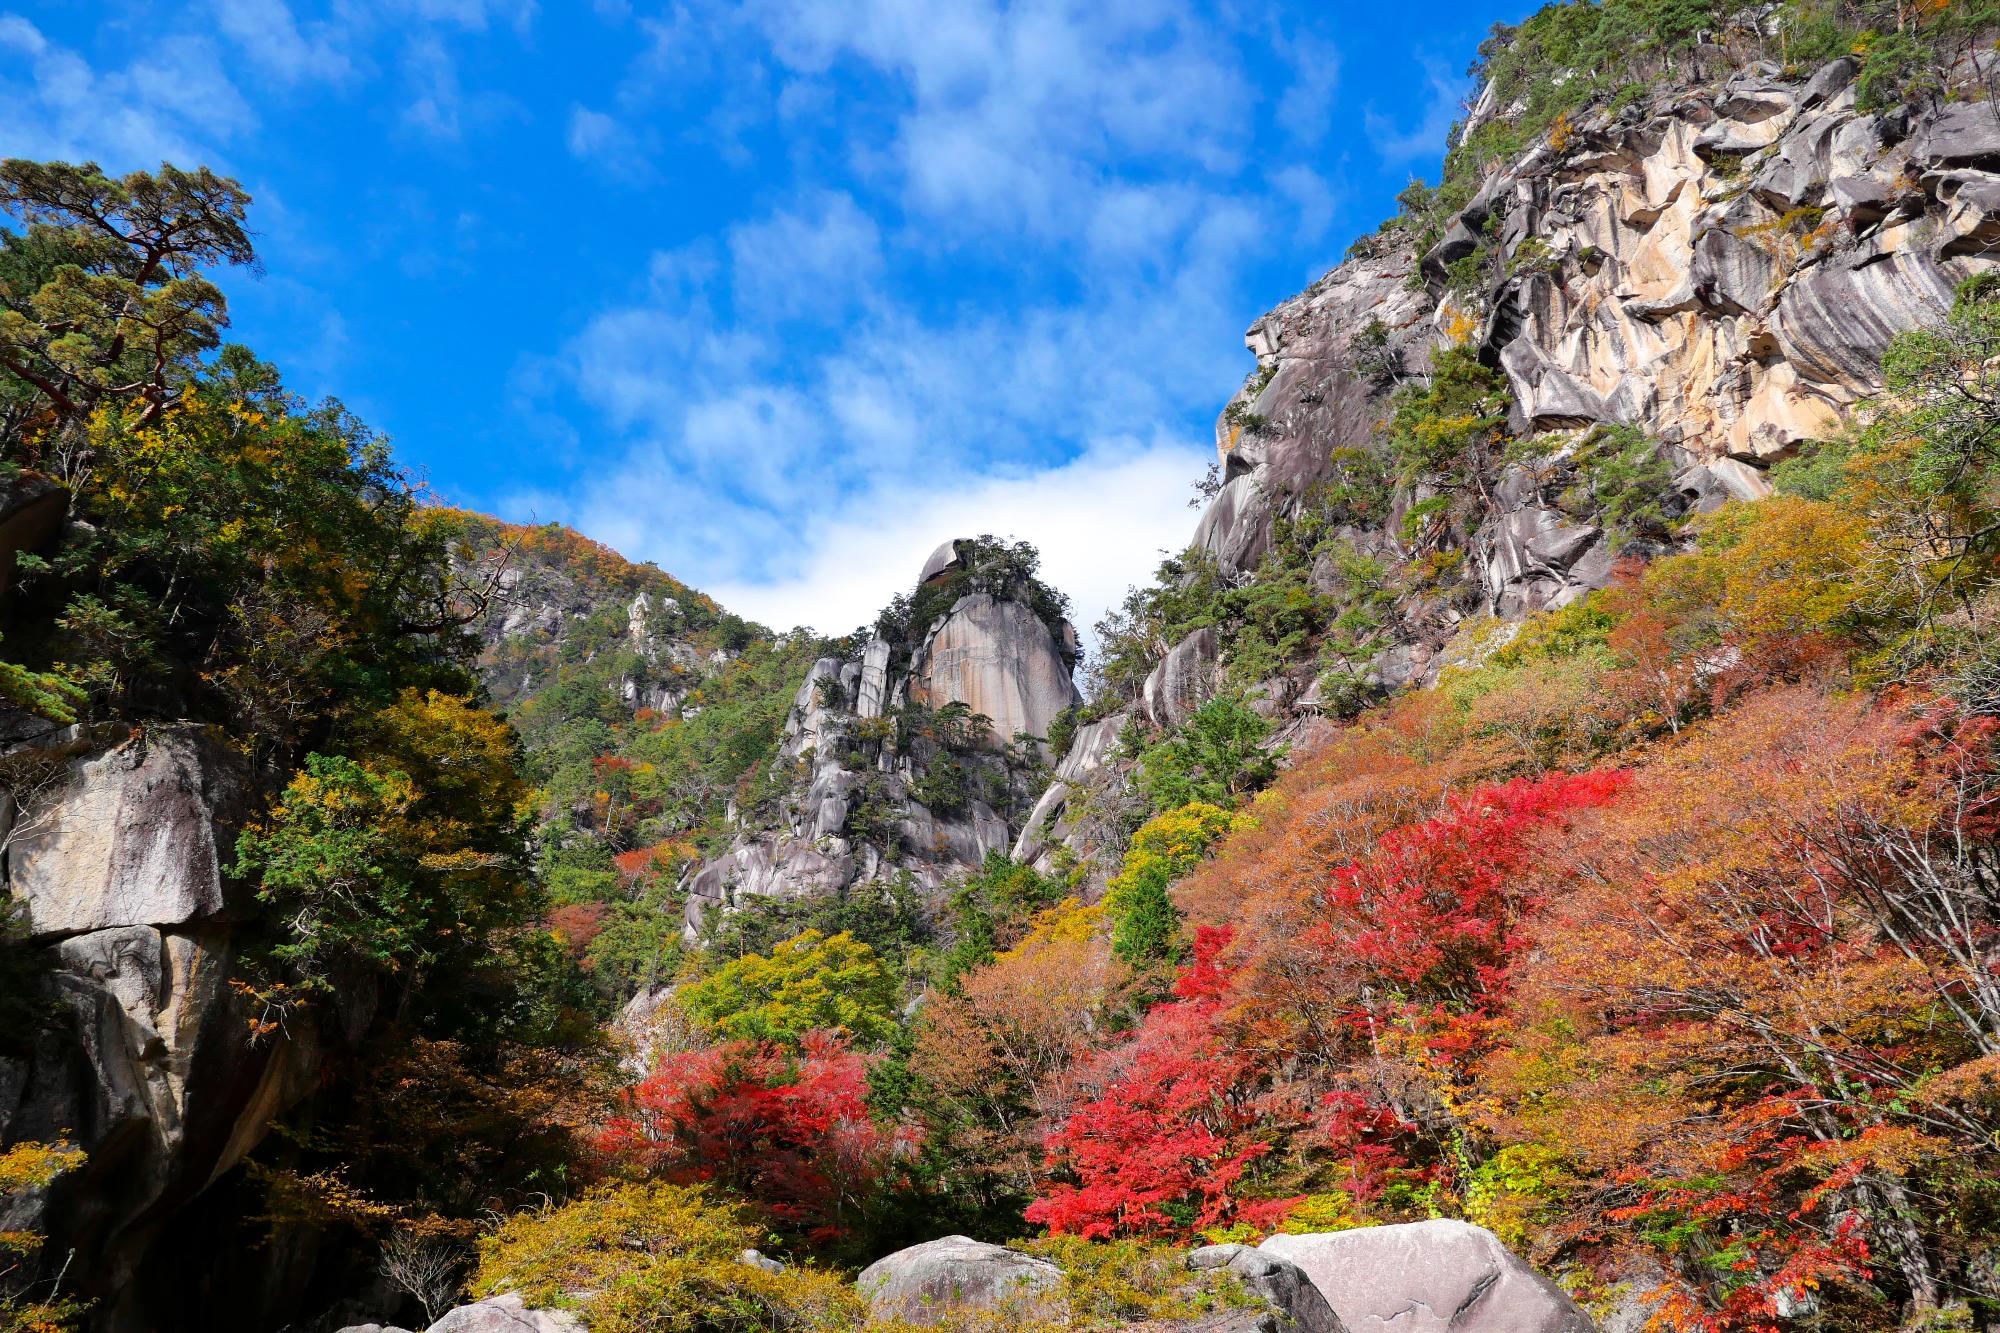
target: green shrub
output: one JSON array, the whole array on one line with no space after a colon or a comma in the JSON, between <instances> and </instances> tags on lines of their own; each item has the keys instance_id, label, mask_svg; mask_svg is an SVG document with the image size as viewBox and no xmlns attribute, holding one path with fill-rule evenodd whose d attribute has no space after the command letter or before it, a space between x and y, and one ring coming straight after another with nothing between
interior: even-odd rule
<instances>
[{"instance_id":1,"label":"green shrub","mask_svg":"<svg viewBox=\"0 0 2000 1333\"><path fill-rule=\"evenodd\" d=\"M1055 1263L1064 1273L1064 1294L1069 1304L1071 1329L1123 1328L1137 1322L1193 1320L1226 1308L1255 1307L1262 1304L1231 1275L1223 1272L1192 1273L1186 1266L1183 1247L1132 1239L1093 1241L1066 1235L1021 1242L1013 1246Z\"/></svg>"},{"instance_id":2,"label":"green shrub","mask_svg":"<svg viewBox=\"0 0 2000 1333\"><path fill-rule=\"evenodd\" d=\"M1636 537L1665 534L1670 522L1668 500L1672 493L1673 469L1658 444L1631 425L1619 425L1593 431L1577 454L1597 519L1614 551Z\"/></svg>"},{"instance_id":3,"label":"green shrub","mask_svg":"<svg viewBox=\"0 0 2000 1333\"><path fill-rule=\"evenodd\" d=\"M1263 748L1271 725L1238 697L1218 696L1199 707L1175 733L1141 751L1138 783L1157 811L1201 801L1225 807L1266 784L1275 776L1279 755Z\"/></svg>"},{"instance_id":4,"label":"green shrub","mask_svg":"<svg viewBox=\"0 0 2000 1333\"><path fill-rule=\"evenodd\" d=\"M727 961L715 973L682 987L679 999L688 1012L725 1038L794 1043L810 1030L840 1030L865 1047L887 1039L895 1030L900 987L871 947L844 933L825 938L817 930L809 930L774 947L768 955L749 955Z\"/></svg>"}]
</instances>

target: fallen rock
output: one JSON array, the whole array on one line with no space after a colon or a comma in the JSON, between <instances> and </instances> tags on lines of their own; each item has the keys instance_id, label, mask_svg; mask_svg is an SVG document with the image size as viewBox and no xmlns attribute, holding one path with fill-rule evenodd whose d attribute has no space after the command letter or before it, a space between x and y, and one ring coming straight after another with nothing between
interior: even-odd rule
<instances>
[{"instance_id":1,"label":"fallen rock","mask_svg":"<svg viewBox=\"0 0 2000 1333\"><path fill-rule=\"evenodd\" d=\"M1067 1303L1062 1294L1062 1272L1050 1261L955 1234L907 1248L879 1259L861 1272L856 1284L874 1320L898 1319L917 1324L932 1324L953 1313L1006 1311L1017 1319L1067 1319Z\"/></svg>"},{"instance_id":2,"label":"fallen rock","mask_svg":"<svg viewBox=\"0 0 2000 1333\"><path fill-rule=\"evenodd\" d=\"M786 1266L783 1262L764 1255L761 1251L751 1248L743 1251L739 1256L739 1263L773 1274L785 1272Z\"/></svg>"},{"instance_id":3,"label":"fallen rock","mask_svg":"<svg viewBox=\"0 0 2000 1333\"><path fill-rule=\"evenodd\" d=\"M2000 108L1990 101L1949 104L1921 131L1914 142L1911 155L1913 160L1947 167L2000 164Z\"/></svg>"},{"instance_id":4,"label":"fallen rock","mask_svg":"<svg viewBox=\"0 0 2000 1333\"><path fill-rule=\"evenodd\" d=\"M453 1309L428 1328L424 1333L586 1333L586 1325L571 1312L529 1308L519 1295L505 1294Z\"/></svg>"},{"instance_id":5,"label":"fallen rock","mask_svg":"<svg viewBox=\"0 0 2000 1333\"><path fill-rule=\"evenodd\" d=\"M1220 1270L1235 1275L1246 1289L1265 1300L1285 1318L1284 1328L1292 1333L1350 1333L1303 1268L1289 1259L1242 1244L1224 1244L1197 1248L1187 1257L1189 1267L1199 1271Z\"/></svg>"},{"instance_id":6,"label":"fallen rock","mask_svg":"<svg viewBox=\"0 0 2000 1333\"><path fill-rule=\"evenodd\" d=\"M1262 1253L1291 1261L1303 1270L1351 1333L1595 1333L1594 1326L1562 1289L1530 1267L1485 1229L1455 1220L1439 1219L1417 1223L1361 1228L1342 1232L1271 1236L1259 1248Z\"/></svg>"}]
</instances>

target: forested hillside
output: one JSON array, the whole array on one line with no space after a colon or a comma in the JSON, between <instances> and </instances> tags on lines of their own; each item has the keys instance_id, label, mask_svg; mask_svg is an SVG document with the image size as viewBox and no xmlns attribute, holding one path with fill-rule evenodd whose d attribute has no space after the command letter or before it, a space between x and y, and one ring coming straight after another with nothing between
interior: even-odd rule
<instances>
[{"instance_id":1,"label":"forested hillside","mask_svg":"<svg viewBox=\"0 0 2000 1333\"><path fill-rule=\"evenodd\" d=\"M1323 1333L1989 1329L2000 1314L2000 150L2000 12L1984 4L1607 0L1553 5L1486 41L1441 173L1322 279L1251 326L1253 369L1222 411L1195 537L1099 626L1089 661L1029 545L953 533L874 623L840 638L769 631L563 527L522 527L436 505L338 403L306 404L226 332L229 272L254 260L243 190L208 171L8 162L0 170L0 635L0 836L10 908L0 954L0 1330L141 1330L1160 1329Z\"/></svg>"}]
</instances>

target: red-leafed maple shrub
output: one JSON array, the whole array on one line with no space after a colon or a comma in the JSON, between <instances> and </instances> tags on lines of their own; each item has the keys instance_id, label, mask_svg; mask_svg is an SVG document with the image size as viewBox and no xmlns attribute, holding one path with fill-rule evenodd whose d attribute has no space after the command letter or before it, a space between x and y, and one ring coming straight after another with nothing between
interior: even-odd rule
<instances>
[{"instance_id":1,"label":"red-leafed maple shrub","mask_svg":"<svg viewBox=\"0 0 2000 1333\"><path fill-rule=\"evenodd\" d=\"M760 1205L772 1221L819 1243L837 1240L852 1231L889 1181L906 1133L882 1129L870 1117L866 1103L868 1060L828 1033L810 1033L796 1054L775 1045L740 1041L665 1057L656 1073L626 1094L625 1113L611 1120L599 1136L597 1147L617 1164L674 1183L714 1183Z\"/></svg>"},{"instance_id":2,"label":"red-leafed maple shrub","mask_svg":"<svg viewBox=\"0 0 2000 1333\"><path fill-rule=\"evenodd\" d=\"M1221 1022L1231 974L1218 960L1230 937L1227 928L1203 927L1197 933L1194 959L1176 982L1176 999L1152 1007L1132 1042L1112 1055L1120 1069L1096 1099L1081 1106L1048 1138L1049 1164L1075 1179L1051 1185L1027 1210L1027 1218L1057 1232L1095 1238L1122 1235L1182 1237L1240 1222L1264 1229L1276 1223L1289 1200L1247 1198L1241 1188L1247 1168L1269 1149L1268 1128L1247 1094L1254 1085L1255 1057L1232 1048Z\"/></svg>"},{"instance_id":3,"label":"red-leafed maple shrub","mask_svg":"<svg viewBox=\"0 0 2000 1333\"><path fill-rule=\"evenodd\" d=\"M1463 1010L1482 1004L1501 985L1509 958L1521 944L1517 928L1523 909L1533 905L1519 892L1520 874L1535 852L1528 834L1579 811L1605 805L1629 784L1629 774L1611 771L1526 778L1449 797L1438 817L1390 830L1365 854L1334 870L1321 896L1325 914L1309 944L1356 962L1380 987Z\"/></svg>"}]
</instances>

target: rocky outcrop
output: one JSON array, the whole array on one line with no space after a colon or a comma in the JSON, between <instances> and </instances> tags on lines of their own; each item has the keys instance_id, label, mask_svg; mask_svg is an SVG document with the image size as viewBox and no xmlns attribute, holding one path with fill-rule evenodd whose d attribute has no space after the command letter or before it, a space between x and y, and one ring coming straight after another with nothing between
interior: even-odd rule
<instances>
[{"instance_id":1,"label":"rocky outcrop","mask_svg":"<svg viewBox=\"0 0 2000 1333\"><path fill-rule=\"evenodd\" d=\"M1273 1236L1258 1246L1259 1252L1295 1263L1308 1277L1351 1333L1594 1333L1594 1326L1560 1287L1538 1273L1484 1229L1454 1220L1439 1219L1417 1223L1363 1228L1340 1232Z\"/></svg>"},{"instance_id":2,"label":"rocky outcrop","mask_svg":"<svg viewBox=\"0 0 2000 1333\"><path fill-rule=\"evenodd\" d=\"M992 739L1003 744L1022 734L1042 739L1057 715L1081 700L1057 641L1029 606L980 593L961 598L918 648L912 662L908 687L910 698L935 709L957 702L990 719Z\"/></svg>"},{"instance_id":3,"label":"rocky outcrop","mask_svg":"<svg viewBox=\"0 0 2000 1333\"><path fill-rule=\"evenodd\" d=\"M182 926L215 915L224 905L216 830L218 809L235 805L241 798L240 784L217 746L197 732L155 729L62 766L15 823L6 844L8 889L24 908L31 935L38 938L126 927ZM15 761L25 766L34 761L24 753Z\"/></svg>"},{"instance_id":4,"label":"rocky outcrop","mask_svg":"<svg viewBox=\"0 0 2000 1333\"><path fill-rule=\"evenodd\" d=\"M1041 1319L1062 1320L1068 1317L1061 1270L1046 1260L999 1246L954 1235L916 1245L879 1259L862 1271L856 1283L874 1321L899 1320L924 1326L963 1314L1000 1314L1023 1323Z\"/></svg>"},{"instance_id":5,"label":"rocky outcrop","mask_svg":"<svg viewBox=\"0 0 2000 1333\"><path fill-rule=\"evenodd\" d=\"M1344 476L1342 454L1374 448L1397 388L1422 381L1437 346L1464 339L1507 381L1511 429L1558 457L1589 429L1631 425L1651 439L1675 474L1667 508L1698 509L1769 493L1762 471L1880 390L1879 359L1892 337L1940 316L1958 282L2000 262L2000 116L1978 87L1934 110L1870 112L1857 107L1854 62L1842 59L1798 77L1761 63L1698 86L1666 87L1638 105L1589 113L1482 180L1469 204L1421 255L1399 227L1360 242L1350 260L1252 324L1245 339L1259 366L1215 427L1224 484L1202 515L1194 540L1232 581L1250 578L1281 520L1298 518ZM1459 563L1427 571L1424 590L1400 597L1372 660L1347 666L1377 688L1424 681L1468 616L1517 617L1567 602L1607 580L1617 550L1596 520L1573 512L1525 466L1514 466L1482 493L1483 512L1463 533ZM1336 534L1396 571L1418 557L1401 519L1425 494L1402 491L1379 526L1348 526ZM1171 717L1169 679L1186 679L1181 647L1161 663L1140 701L1151 722ZM1262 692L1281 714L1318 709L1309 663L1295 681ZM1472 124L1504 110L1487 97ZM1467 287L1463 266L1476 258L1480 280Z\"/></svg>"},{"instance_id":6,"label":"rocky outcrop","mask_svg":"<svg viewBox=\"0 0 2000 1333\"><path fill-rule=\"evenodd\" d=\"M1123 710L1078 729L1053 778L1034 806L1012 850L1012 859L1046 873L1055 871L1061 854L1074 855L1093 868L1087 890L1101 889L1106 867L1092 856L1101 849L1116 846L1134 800L1116 759L1120 736L1133 716Z\"/></svg>"},{"instance_id":7,"label":"rocky outcrop","mask_svg":"<svg viewBox=\"0 0 2000 1333\"><path fill-rule=\"evenodd\" d=\"M1268 1303L1283 1318L1286 1333L1350 1333L1346 1326L1304 1270L1289 1259L1241 1243L1199 1247L1188 1256L1188 1266L1198 1271L1222 1271L1234 1276L1245 1289Z\"/></svg>"},{"instance_id":8,"label":"rocky outcrop","mask_svg":"<svg viewBox=\"0 0 2000 1333\"><path fill-rule=\"evenodd\" d=\"M713 602L649 564L636 564L572 531L557 527L518 527L471 514L459 514L467 555L460 575L468 585L487 589L483 610L471 626L481 645L480 670L495 705L513 708L582 666L617 662L620 674L607 683L626 707L678 717L701 682L733 656L706 633L721 616Z\"/></svg>"},{"instance_id":9,"label":"rocky outcrop","mask_svg":"<svg viewBox=\"0 0 2000 1333\"><path fill-rule=\"evenodd\" d=\"M243 808L245 780L235 756L195 728L157 726L138 732L44 731L6 750L5 886L14 908L26 915L57 1021L31 1043L0 1056L0 1143L69 1139L88 1152L85 1164L14 1208L4 1226L45 1230L98 1304L93 1326L111 1331L157 1328L163 1282L185 1279L153 1268L155 1244L176 1214L258 1145L272 1119L314 1088L323 1039L313 1020L301 1018L260 1044L250 1041L250 1015L229 982L240 969L218 849L228 845ZM346 997L344 1018L365 1024L370 998L359 992Z\"/></svg>"},{"instance_id":10,"label":"rocky outcrop","mask_svg":"<svg viewBox=\"0 0 2000 1333\"><path fill-rule=\"evenodd\" d=\"M1215 693L1219 663L1219 642L1215 629L1206 627L1193 632L1170 650L1146 679L1142 688L1141 705L1149 721L1160 727L1176 728Z\"/></svg>"},{"instance_id":11,"label":"rocky outcrop","mask_svg":"<svg viewBox=\"0 0 2000 1333\"><path fill-rule=\"evenodd\" d=\"M790 775L774 810L747 822L726 850L692 869L685 880L687 929L696 932L711 912L739 907L746 899L834 893L883 876L906 873L919 885L933 888L1015 845L1044 791L1046 747L1039 740L1080 697L1070 673L1076 650L1066 624L1051 627L1023 599L975 591L959 597L911 644L872 636L852 658L826 657L814 662L791 703L776 765ZM962 569L960 542L947 542L926 563L920 589Z\"/></svg>"}]
</instances>

